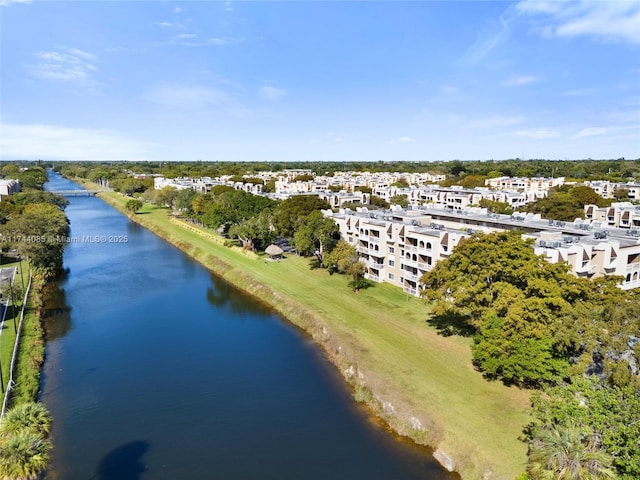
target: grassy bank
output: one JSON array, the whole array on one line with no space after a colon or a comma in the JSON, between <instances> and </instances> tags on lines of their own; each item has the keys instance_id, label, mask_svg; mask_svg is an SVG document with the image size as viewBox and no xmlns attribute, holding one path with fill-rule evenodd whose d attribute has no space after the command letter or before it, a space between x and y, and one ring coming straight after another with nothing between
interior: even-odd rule
<instances>
[{"instance_id":1,"label":"grassy bank","mask_svg":"<svg viewBox=\"0 0 640 480\"><path fill-rule=\"evenodd\" d=\"M19 321L19 310L12 306L9 306L5 315L5 319L0 336L0 368L2 380L2 386L0 392L5 392L9 379L10 364L15 341L16 332ZM2 261L1 268L7 268L15 266L20 267L20 262L11 262L7 263L7 259L3 256ZM0 403L2 397L0 395Z\"/></svg>"},{"instance_id":2,"label":"grassy bank","mask_svg":"<svg viewBox=\"0 0 640 480\"><path fill-rule=\"evenodd\" d=\"M40 319L41 301L41 292L44 284L43 280L34 278L30 290L25 309L24 319L14 374L15 385L9 400L9 405L14 406L22 403L35 401L39 390L40 369L44 360L44 334ZM6 316L3 332L0 338L0 359L5 390L9 379L11 358L13 353L16 332L20 319L20 304L13 312L10 306ZM20 268L28 269L27 263L13 262L15 263L2 266L16 266ZM28 277L25 273L24 281L28 284Z\"/></svg>"},{"instance_id":3,"label":"grassy bank","mask_svg":"<svg viewBox=\"0 0 640 480\"><path fill-rule=\"evenodd\" d=\"M307 258L291 257L279 262L271 262L255 255L224 247L208 233L168 216L167 211L146 205L139 215L130 215L133 219L192 256L215 273L273 306L290 321L310 334L325 350L327 354L353 386L356 398L366 402L397 431L446 452L464 478L481 478L490 472L492 479L512 479L524 470L527 449L518 439L527 420L528 393L486 381L472 367L468 339L440 337L425 321L428 308L418 299L405 295L400 288L380 283L355 295L347 286L348 279L338 275L331 276L324 270L310 270ZM105 193L101 198L123 211L127 199L116 193Z\"/></svg>"},{"instance_id":4,"label":"grassy bank","mask_svg":"<svg viewBox=\"0 0 640 480\"><path fill-rule=\"evenodd\" d=\"M36 401L38 395L40 383L40 371L45 357L44 333L41 321L43 279L33 277L32 283L25 310L23 328L18 353L15 376L16 384L11 396L11 405L15 406L23 403Z\"/></svg>"}]
</instances>

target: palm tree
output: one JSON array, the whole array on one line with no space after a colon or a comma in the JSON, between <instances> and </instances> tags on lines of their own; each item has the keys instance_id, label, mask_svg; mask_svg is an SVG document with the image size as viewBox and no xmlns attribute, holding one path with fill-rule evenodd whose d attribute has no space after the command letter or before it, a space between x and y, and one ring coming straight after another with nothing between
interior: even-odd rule
<instances>
[{"instance_id":1,"label":"palm tree","mask_svg":"<svg viewBox=\"0 0 640 480\"><path fill-rule=\"evenodd\" d=\"M584 427L573 425L554 425L547 427L543 427L530 446L528 473L535 480L591 480L612 479L616 478L615 472L611 469L612 459L605 451L600 449L598 436L589 431Z\"/></svg>"},{"instance_id":2,"label":"palm tree","mask_svg":"<svg viewBox=\"0 0 640 480\"><path fill-rule=\"evenodd\" d=\"M45 469L49 461L49 452L52 447L51 443L39 434L27 431L12 434L0 439L0 478L3 480L32 480L36 478L41 471Z\"/></svg>"},{"instance_id":3,"label":"palm tree","mask_svg":"<svg viewBox=\"0 0 640 480\"><path fill-rule=\"evenodd\" d=\"M49 434L52 421L51 415L43 404L39 403L25 403L15 407L7 412L4 418L0 422L0 436L5 436L24 431L35 433L45 437Z\"/></svg>"}]
</instances>

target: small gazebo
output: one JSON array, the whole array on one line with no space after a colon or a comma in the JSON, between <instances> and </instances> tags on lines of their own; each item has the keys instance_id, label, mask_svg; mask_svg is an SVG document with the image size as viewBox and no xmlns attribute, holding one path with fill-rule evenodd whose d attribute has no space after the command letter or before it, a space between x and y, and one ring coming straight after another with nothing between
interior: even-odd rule
<instances>
[{"instance_id":1,"label":"small gazebo","mask_svg":"<svg viewBox=\"0 0 640 480\"><path fill-rule=\"evenodd\" d=\"M284 252L283 249L274 244L270 244L265 250L265 253L269 255L271 259L271 260L280 259L281 259Z\"/></svg>"}]
</instances>

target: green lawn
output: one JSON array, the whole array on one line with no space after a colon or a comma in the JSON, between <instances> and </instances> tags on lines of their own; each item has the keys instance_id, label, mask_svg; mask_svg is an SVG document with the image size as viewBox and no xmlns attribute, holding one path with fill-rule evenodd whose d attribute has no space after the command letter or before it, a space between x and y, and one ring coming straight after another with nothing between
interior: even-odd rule
<instances>
[{"instance_id":1,"label":"green lawn","mask_svg":"<svg viewBox=\"0 0 640 480\"><path fill-rule=\"evenodd\" d=\"M228 280L274 306L290 320L311 334L342 371L353 365L363 376L356 382L365 385L365 395L356 387L357 397L367 397L369 389L381 402L387 402L386 412L380 412L395 429L442 449L453 459L464 478L481 478L486 471L493 471L492 479L512 479L525 470L526 448L518 439L528 419L529 392L486 381L472 366L468 338L439 336L425 321L429 309L421 300L408 296L399 288L386 284L377 284L355 295L347 286L348 279L338 275L331 276L323 269L309 269L309 260L293 256L278 262L267 261L261 257L224 247L200 234L188 230L170 218L166 210L146 205L134 219L179 247ZM127 199L114 192L100 196L122 210ZM422 433L410 428L417 418L427 431Z\"/></svg>"},{"instance_id":2,"label":"green lawn","mask_svg":"<svg viewBox=\"0 0 640 480\"><path fill-rule=\"evenodd\" d=\"M11 358L15 342L15 331L19 322L19 310L15 308L15 314L13 307L9 306L8 310L5 317L5 321L0 338L0 365L2 373L3 387L0 392L4 392L8 383ZM20 268L20 262L10 261L3 256L1 268L6 268L14 266ZM4 394L0 394L0 406ZM15 280L20 281L19 273ZM26 261L24 264L26 269ZM22 302L21 299L17 301Z\"/></svg>"}]
</instances>

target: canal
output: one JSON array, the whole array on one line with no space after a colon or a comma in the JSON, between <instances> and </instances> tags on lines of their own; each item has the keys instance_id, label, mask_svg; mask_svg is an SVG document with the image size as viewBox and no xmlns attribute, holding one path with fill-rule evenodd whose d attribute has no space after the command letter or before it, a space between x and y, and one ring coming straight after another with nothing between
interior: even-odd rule
<instances>
[{"instance_id":1,"label":"canal","mask_svg":"<svg viewBox=\"0 0 640 480\"><path fill-rule=\"evenodd\" d=\"M71 239L64 256L65 278L47 287L45 324L47 339L41 398L53 413L53 461L45 478L60 480L173 480L177 479L272 480L302 479L309 480L398 480L407 479L438 480L459 478L443 471L427 450L399 439L380 425L365 409L355 403L340 376L308 338L263 304L226 284L192 259L95 197L72 197L66 211L71 223ZM51 172L48 190L69 190L79 186Z\"/></svg>"}]
</instances>

